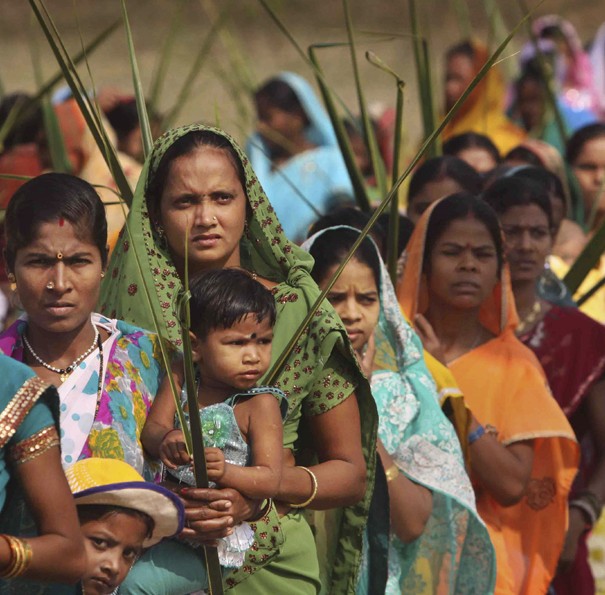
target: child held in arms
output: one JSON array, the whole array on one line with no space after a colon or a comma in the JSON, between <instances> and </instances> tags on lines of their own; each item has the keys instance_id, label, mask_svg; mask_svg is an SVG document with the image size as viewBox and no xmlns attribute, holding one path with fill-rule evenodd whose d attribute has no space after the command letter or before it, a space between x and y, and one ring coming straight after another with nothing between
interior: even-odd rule
<instances>
[{"instance_id":1,"label":"child held in arms","mask_svg":"<svg viewBox=\"0 0 605 595\"><path fill-rule=\"evenodd\" d=\"M222 488L233 488L250 499L267 500L276 495L281 479L282 455L282 418L288 406L284 393L275 388L256 385L260 378L267 372L271 359L271 347L276 314L273 295L246 272L236 269L222 269L208 272L193 280L190 287L191 335L193 361L196 365L197 399L204 438L208 480ZM154 402L142 434L142 443L149 454L159 458L173 476L186 484L195 486L192 464L176 412L176 406L169 382L165 379ZM236 568L243 564L246 550L252 545L254 534L250 526L244 522L234 528L233 533L218 541L219 560L223 567ZM172 373L187 419L187 398L182 361L173 366Z\"/></svg>"}]
</instances>

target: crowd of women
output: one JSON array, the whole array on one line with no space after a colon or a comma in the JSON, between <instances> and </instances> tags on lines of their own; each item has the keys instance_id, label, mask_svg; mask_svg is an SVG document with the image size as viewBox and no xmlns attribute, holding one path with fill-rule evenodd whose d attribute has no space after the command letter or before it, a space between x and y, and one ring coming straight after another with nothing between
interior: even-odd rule
<instances>
[{"instance_id":1,"label":"crowd of women","mask_svg":"<svg viewBox=\"0 0 605 595\"><path fill-rule=\"evenodd\" d=\"M185 595L208 589L211 560L219 561L224 588L234 593L351 594L589 594L597 592L589 554L589 535L597 529L605 495L605 291L599 283L605 266L597 264L574 296L560 280L602 222L605 211L605 29L594 40L591 62L571 24L555 16L534 21L535 40L523 49L521 74L511 89L508 109L503 79L494 67L444 129L443 156L424 160L412 175L401 215L397 278L388 275L384 262L390 249L384 218L358 243L370 215L355 208L353 187L331 123L310 84L299 75L285 72L262 84L254 95L259 124L243 149L226 131L197 123L164 132L143 164L135 102L108 91L100 102L116 132L119 157L136 186L126 221L101 198L91 183L115 187L72 98L58 95L55 106L76 175L50 172L40 124L33 115L10 136L0 157L0 172L33 176L29 181L3 180L5 274L16 314L1 334L0 593ZM483 44L465 40L446 55L445 110L453 106L488 57ZM357 123L346 124L371 196L377 196L374 172ZM199 410L209 488L198 487L201 470L192 464L194 407ZM388 170L389 115L374 123ZM555 97L545 77L545 62L553 62ZM4 118L19 97L14 95L0 109Z\"/></svg>"}]
</instances>

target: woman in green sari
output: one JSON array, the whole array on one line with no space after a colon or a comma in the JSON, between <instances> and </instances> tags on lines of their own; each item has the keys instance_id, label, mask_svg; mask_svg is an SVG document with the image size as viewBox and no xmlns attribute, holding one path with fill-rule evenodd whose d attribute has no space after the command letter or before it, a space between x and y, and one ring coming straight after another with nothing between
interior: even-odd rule
<instances>
[{"instance_id":1,"label":"woman in green sari","mask_svg":"<svg viewBox=\"0 0 605 595\"><path fill-rule=\"evenodd\" d=\"M311 594L321 591L342 594L355 592L363 532L373 491L377 423L376 407L349 345L345 331L330 305L324 302L271 383L287 394L290 407L284 427L285 466L278 501L262 510L232 490L183 490L189 526L182 535L200 541L212 540L243 520L254 519L255 541L242 568L225 577L225 584L235 592ZM124 233L114 252L102 292L101 310L152 330L157 319L161 333L178 345L182 342L173 300L182 286L186 253L191 276L213 268L240 267L248 271L274 293L277 308L272 357L277 360L320 294L310 275L313 259L287 239L244 153L226 133L197 124L169 131L158 140L144 167ZM185 593L195 590L195 565L200 566L199 555L182 544L172 543L154 550L134 568L128 579L128 592ZM301 509L323 510L339 509L337 513L317 517L317 531L321 536L321 560L326 566L320 570L312 535ZM151 294L151 305L143 304L145 286ZM180 584L166 586L167 575ZM173 568L178 555L179 569Z\"/></svg>"}]
</instances>

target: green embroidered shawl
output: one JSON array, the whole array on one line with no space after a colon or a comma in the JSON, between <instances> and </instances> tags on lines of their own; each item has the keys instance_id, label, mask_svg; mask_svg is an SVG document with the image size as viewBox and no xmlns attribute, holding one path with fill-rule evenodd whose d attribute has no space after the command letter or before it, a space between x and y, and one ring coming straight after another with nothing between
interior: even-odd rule
<instances>
[{"instance_id":1,"label":"green embroidered shawl","mask_svg":"<svg viewBox=\"0 0 605 595\"><path fill-rule=\"evenodd\" d=\"M248 231L241 240L241 266L278 284L274 290L278 314L273 345L273 360L279 356L319 295L319 290L310 275L313 262L309 254L287 240L271 206L245 155L235 142L221 130L195 124L169 131L159 138L146 162L136 190L127 222L112 256L102 288L101 312L154 331L153 319L143 291L145 286L150 290L152 306L160 323L160 333L180 346L180 331L174 308L174 299L182 284L166 248L162 246L151 223L146 200L146 188L166 150L179 138L192 131L210 130L226 138L236 150L245 171L246 191L251 213L248 222ZM360 372L341 323L328 302L324 302L288 358L274 384L288 395L289 412L284 424L284 447L296 449L302 441L308 445L308 437L299 427L303 414L310 416L324 413L340 403L355 390L360 410L364 453L367 464L368 489L363 501L336 514L335 529L329 537L332 544L320 546L334 553L330 563L331 577L323 590L336 594L354 593L361 550L362 536L370 503L374 480L377 413L367 382ZM276 554L283 537L276 523L276 514L272 512L256 525L257 547L250 550L245 565L227 580L228 585L236 584L265 564ZM137 265L135 250L142 266Z\"/></svg>"}]
</instances>

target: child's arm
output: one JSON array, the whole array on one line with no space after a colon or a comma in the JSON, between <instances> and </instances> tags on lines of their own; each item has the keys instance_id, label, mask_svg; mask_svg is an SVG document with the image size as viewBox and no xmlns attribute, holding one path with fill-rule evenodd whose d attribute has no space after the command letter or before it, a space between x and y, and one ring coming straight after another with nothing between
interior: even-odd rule
<instances>
[{"instance_id":1,"label":"child's arm","mask_svg":"<svg viewBox=\"0 0 605 595\"><path fill-rule=\"evenodd\" d=\"M271 498L277 493L281 479L282 456L283 450L283 428L279 403L275 396L270 394L261 394L253 397L248 401L250 408L249 422L247 438L251 449L252 466L246 467L226 463L222 452L218 449L210 448L206 449L208 474L208 478L219 483L221 487L227 487L235 489L245 496L252 499L260 499Z\"/></svg>"},{"instance_id":2,"label":"child's arm","mask_svg":"<svg viewBox=\"0 0 605 595\"><path fill-rule=\"evenodd\" d=\"M141 441L145 450L153 457L160 458L165 465L171 468L189 462L190 458L186 451L182 432L174 427L174 418L176 410L169 379L165 377L156 396L141 434ZM172 365L172 373L177 390L180 391L182 384L182 362L180 361Z\"/></svg>"}]
</instances>

